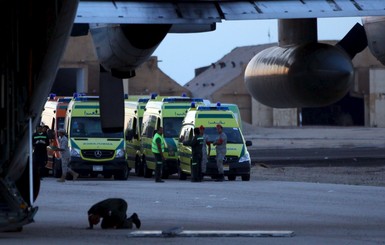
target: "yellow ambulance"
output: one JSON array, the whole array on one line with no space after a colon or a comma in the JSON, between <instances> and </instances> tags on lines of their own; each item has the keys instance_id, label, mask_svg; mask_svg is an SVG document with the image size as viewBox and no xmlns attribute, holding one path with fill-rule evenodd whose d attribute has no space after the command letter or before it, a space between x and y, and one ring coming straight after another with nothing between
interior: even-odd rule
<instances>
[{"instance_id":1,"label":"yellow ambulance","mask_svg":"<svg viewBox=\"0 0 385 245\"><path fill-rule=\"evenodd\" d=\"M145 107L147 103L151 97L149 96L137 97L133 102L132 98L125 99L125 123L124 121L125 129L126 151L126 158L128 163L129 169L134 169L136 176L143 176L143 167L141 159L142 155L140 149L141 127Z\"/></svg>"},{"instance_id":2,"label":"yellow ambulance","mask_svg":"<svg viewBox=\"0 0 385 245\"><path fill-rule=\"evenodd\" d=\"M178 173L178 165L177 144L180 130L182 126L182 122L185 116L187 111L190 107L191 102L194 102L198 104L203 104L203 99L199 99L182 96L176 96L172 97L165 97L160 99L150 100L146 105L143 118L141 137L141 146L143 170L144 177L148 178L152 177L153 172L155 169L156 163L155 158L152 152L152 139L155 132L161 125L163 128L163 136L165 140L165 153L164 151L165 162L163 165L162 178L167 179L170 175Z\"/></svg>"},{"instance_id":3,"label":"yellow ambulance","mask_svg":"<svg viewBox=\"0 0 385 245\"><path fill-rule=\"evenodd\" d=\"M192 152L191 147L183 144L183 141L190 140L194 137L193 131L195 127L199 128L202 124L205 128L205 134L207 134L210 142L214 141L218 134L216 129L216 125L219 124L223 126L223 131L227 136L227 151L224 163L224 173L228 180L235 180L237 176L241 177L242 181L250 181L251 158L246 146L252 146L252 141L245 141L242 131L234 114L228 107L218 104L216 105L191 107L188 111L183 121L183 124L179 134L178 151L178 168L179 179L184 180L191 174L191 170ZM212 178L216 178L218 174L216 162L216 151L215 146L211 145L210 156L207 163L206 176L211 176Z\"/></svg>"},{"instance_id":4,"label":"yellow ambulance","mask_svg":"<svg viewBox=\"0 0 385 245\"><path fill-rule=\"evenodd\" d=\"M95 177L100 174L107 178L113 177L118 180L127 180L129 173L128 165L125 156L125 147L124 132L106 133L102 131L100 113L99 100L99 96L77 96L75 95L68 106L65 122L65 126L68 136L71 156L70 167L82 176L88 176Z\"/></svg>"}]
</instances>

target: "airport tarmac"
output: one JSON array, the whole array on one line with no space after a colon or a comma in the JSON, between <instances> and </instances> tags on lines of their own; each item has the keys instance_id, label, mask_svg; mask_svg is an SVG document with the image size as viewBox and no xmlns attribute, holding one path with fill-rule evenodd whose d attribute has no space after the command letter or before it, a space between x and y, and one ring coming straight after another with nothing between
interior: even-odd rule
<instances>
[{"instance_id":1,"label":"airport tarmac","mask_svg":"<svg viewBox=\"0 0 385 245\"><path fill-rule=\"evenodd\" d=\"M66 244L182 244L190 245L201 244L219 244L223 245L244 244L267 244L271 245L290 244L302 245L307 244L328 244L332 245L349 244L353 245L370 244L383 244L385 240L385 211L382 207L385 200L384 187L331 184L262 180L254 177L249 181L231 181L217 182L210 180L198 183L171 178L160 184L142 177L131 176L126 182L100 178L82 179L60 183L53 178L47 178L42 183L40 194L35 204L39 209L32 223L25 226L22 232L0 233L0 244L17 245L53 244L57 245ZM121 197L128 201L128 215L135 211L141 219L142 225L140 229L126 230L102 230L98 224L93 230L88 230L87 211L91 205L107 197ZM189 233L169 236L167 232L176 230ZM151 235L165 232L167 235L159 236Z\"/></svg>"}]
</instances>

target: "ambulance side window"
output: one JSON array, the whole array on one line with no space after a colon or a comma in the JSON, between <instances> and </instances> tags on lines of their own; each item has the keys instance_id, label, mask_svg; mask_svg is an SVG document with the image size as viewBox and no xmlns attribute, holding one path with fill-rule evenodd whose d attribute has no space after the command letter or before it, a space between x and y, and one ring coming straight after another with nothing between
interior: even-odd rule
<instances>
[{"instance_id":1,"label":"ambulance side window","mask_svg":"<svg viewBox=\"0 0 385 245\"><path fill-rule=\"evenodd\" d=\"M188 140L191 141L192 140L194 135L193 134L193 130L194 129L190 128L189 128L188 132L189 130L188 135Z\"/></svg>"},{"instance_id":2,"label":"ambulance side window","mask_svg":"<svg viewBox=\"0 0 385 245\"><path fill-rule=\"evenodd\" d=\"M127 123L126 128L126 140L132 140L136 135L135 118L130 118Z\"/></svg>"},{"instance_id":3,"label":"ambulance side window","mask_svg":"<svg viewBox=\"0 0 385 245\"><path fill-rule=\"evenodd\" d=\"M183 142L183 141L185 137L186 131L186 127L183 127L180 132L179 138L179 142Z\"/></svg>"},{"instance_id":4,"label":"ambulance side window","mask_svg":"<svg viewBox=\"0 0 385 245\"><path fill-rule=\"evenodd\" d=\"M148 118L143 118L143 130L142 135L145 137L152 138L154 133L156 122L156 117L152 115L149 115Z\"/></svg>"}]
</instances>

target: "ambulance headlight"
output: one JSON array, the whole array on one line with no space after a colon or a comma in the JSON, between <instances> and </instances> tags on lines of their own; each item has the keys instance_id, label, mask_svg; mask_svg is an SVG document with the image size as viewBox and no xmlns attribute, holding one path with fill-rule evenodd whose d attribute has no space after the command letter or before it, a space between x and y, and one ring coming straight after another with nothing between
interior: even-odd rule
<instances>
[{"instance_id":1,"label":"ambulance headlight","mask_svg":"<svg viewBox=\"0 0 385 245\"><path fill-rule=\"evenodd\" d=\"M242 156L240 157L239 161L240 163L245 162L249 163L251 162L250 155L248 151L246 151L246 153Z\"/></svg>"},{"instance_id":2,"label":"ambulance headlight","mask_svg":"<svg viewBox=\"0 0 385 245\"><path fill-rule=\"evenodd\" d=\"M125 151L122 149L117 149L116 152L116 158L123 158L125 155Z\"/></svg>"},{"instance_id":3,"label":"ambulance headlight","mask_svg":"<svg viewBox=\"0 0 385 245\"><path fill-rule=\"evenodd\" d=\"M71 157L81 157L80 153L80 149L72 148L71 147L70 153Z\"/></svg>"},{"instance_id":4,"label":"ambulance headlight","mask_svg":"<svg viewBox=\"0 0 385 245\"><path fill-rule=\"evenodd\" d=\"M168 150L168 155L171 156L175 156L175 152L176 153L174 149L172 148Z\"/></svg>"}]
</instances>

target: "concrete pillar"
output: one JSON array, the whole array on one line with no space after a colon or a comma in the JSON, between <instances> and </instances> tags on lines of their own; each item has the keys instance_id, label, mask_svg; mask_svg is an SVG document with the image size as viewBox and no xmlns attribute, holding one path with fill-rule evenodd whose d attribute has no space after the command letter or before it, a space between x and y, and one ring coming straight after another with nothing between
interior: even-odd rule
<instances>
[{"instance_id":1,"label":"concrete pillar","mask_svg":"<svg viewBox=\"0 0 385 245\"><path fill-rule=\"evenodd\" d=\"M125 94L129 95L129 79L123 79L123 83L124 93Z\"/></svg>"},{"instance_id":2,"label":"concrete pillar","mask_svg":"<svg viewBox=\"0 0 385 245\"><path fill-rule=\"evenodd\" d=\"M78 68L76 72L76 92L80 93L85 92L83 93L88 93L88 84L87 73L86 73L84 68Z\"/></svg>"},{"instance_id":3,"label":"concrete pillar","mask_svg":"<svg viewBox=\"0 0 385 245\"><path fill-rule=\"evenodd\" d=\"M282 109L278 109L274 108L273 111L274 122L274 126L298 126L298 119L297 112L297 108Z\"/></svg>"},{"instance_id":4,"label":"concrete pillar","mask_svg":"<svg viewBox=\"0 0 385 245\"><path fill-rule=\"evenodd\" d=\"M251 122L253 126L265 127L269 127L273 126L273 109L260 103L254 99L252 99L251 108Z\"/></svg>"},{"instance_id":5,"label":"concrete pillar","mask_svg":"<svg viewBox=\"0 0 385 245\"><path fill-rule=\"evenodd\" d=\"M385 127L385 109L384 111L385 105L385 69L373 68L369 72L369 86L370 90L369 95L370 107L369 105L370 117L370 127Z\"/></svg>"}]
</instances>

